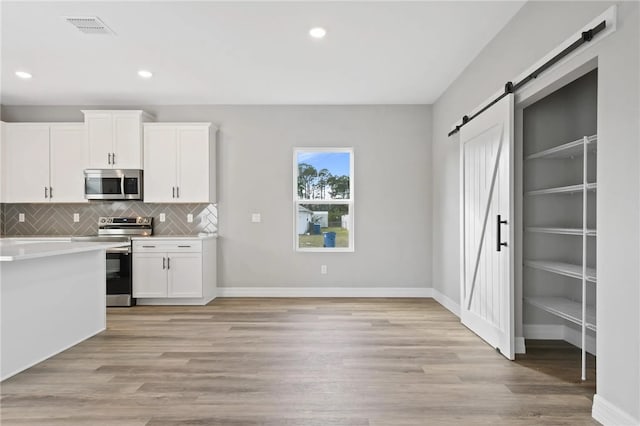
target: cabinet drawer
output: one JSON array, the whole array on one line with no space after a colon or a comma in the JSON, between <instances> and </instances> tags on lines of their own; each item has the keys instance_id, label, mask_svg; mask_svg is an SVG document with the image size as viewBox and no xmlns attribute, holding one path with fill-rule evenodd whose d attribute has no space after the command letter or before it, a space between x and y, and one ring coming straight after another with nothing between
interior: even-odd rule
<instances>
[{"instance_id":1,"label":"cabinet drawer","mask_svg":"<svg viewBox=\"0 0 640 426\"><path fill-rule=\"evenodd\" d=\"M171 252L198 253L202 251L202 242L199 240L152 240L148 241L144 240L133 240L133 249L134 253L155 252Z\"/></svg>"}]
</instances>

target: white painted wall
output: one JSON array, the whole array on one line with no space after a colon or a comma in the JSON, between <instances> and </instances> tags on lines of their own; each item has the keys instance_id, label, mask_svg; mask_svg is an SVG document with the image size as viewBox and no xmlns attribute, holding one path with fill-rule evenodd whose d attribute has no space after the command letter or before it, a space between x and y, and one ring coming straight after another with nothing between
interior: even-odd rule
<instances>
[{"instance_id":1,"label":"white painted wall","mask_svg":"<svg viewBox=\"0 0 640 426\"><path fill-rule=\"evenodd\" d=\"M314 214L318 219L318 223L323 227L328 227L328 211L318 211L314 212Z\"/></svg>"},{"instance_id":2,"label":"white painted wall","mask_svg":"<svg viewBox=\"0 0 640 426\"><path fill-rule=\"evenodd\" d=\"M297 215L297 234L303 234L308 232L309 224L312 218L312 212L305 208L299 207Z\"/></svg>"},{"instance_id":3,"label":"white painted wall","mask_svg":"<svg viewBox=\"0 0 640 426\"><path fill-rule=\"evenodd\" d=\"M157 121L211 121L220 126L218 145L219 255L219 287L365 287L422 288L431 287L431 239L430 170L431 106L137 106L157 116ZM300 253L293 250L294 221L292 203L292 154L295 146L331 147L352 146L355 154L355 253ZM4 121L82 121L81 107L30 107L4 106L1 111ZM262 223L250 223L253 212L262 213ZM321 264L328 265L328 274L320 275Z\"/></svg>"},{"instance_id":4,"label":"white painted wall","mask_svg":"<svg viewBox=\"0 0 640 426\"><path fill-rule=\"evenodd\" d=\"M640 78L638 2L618 2L618 31L581 54L562 67L585 62L589 57L597 56L599 65L598 110L599 149L598 156L598 317L597 400L611 405L616 413L640 423L640 284L640 272L637 265L640 258L640 180L639 78ZM459 300L459 222L458 188L459 164L458 137L446 137L451 125L502 87L506 81L518 75L615 2L529 2L480 54L433 106L433 245L434 249L433 276L434 290L453 300Z\"/></svg>"}]
</instances>

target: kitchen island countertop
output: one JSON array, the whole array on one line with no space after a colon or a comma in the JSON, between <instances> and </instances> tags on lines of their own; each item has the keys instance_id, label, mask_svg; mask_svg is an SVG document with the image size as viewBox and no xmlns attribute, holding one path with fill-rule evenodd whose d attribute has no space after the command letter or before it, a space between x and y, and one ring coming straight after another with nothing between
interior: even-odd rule
<instances>
[{"instance_id":1,"label":"kitchen island countertop","mask_svg":"<svg viewBox=\"0 0 640 426\"><path fill-rule=\"evenodd\" d=\"M104 250L114 247L122 246L122 242L79 242L63 241L31 242L18 239L6 240L4 239L0 241L0 262L17 261L69 254L86 252L96 250Z\"/></svg>"}]
</instances>

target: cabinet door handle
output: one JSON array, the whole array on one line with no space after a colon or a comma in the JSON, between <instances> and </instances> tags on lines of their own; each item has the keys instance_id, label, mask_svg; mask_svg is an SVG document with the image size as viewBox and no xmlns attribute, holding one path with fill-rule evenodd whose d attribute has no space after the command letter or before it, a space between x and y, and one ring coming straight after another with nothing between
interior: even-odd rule
<instances>
[{"instance_id":1,"label":"cabinet door handle","mask_svg":"<svg viewBox=\"0 0 640 426\"><path fill-rule=\"evenodd\" d=\"M114 164L115 166L116 162L116 154L114 153L110 154L112 155L112 164Z\"/></svg>"},{"instance_id":2,"label":"cabinet door handle","mask_svg":"<svg viewBox=\"0 0 640 426\"><path fill-rule=\"evenodd\" d=\"M177 197L175 198L179 198L180 196L179 191L179 187L176 187L176 193Z\"/></svg>"},{"instance_id":3,"label":"cabinet door handle","mask_svg":"<svg viewBox=\"0 0 640 426\"><path fill-rule=\"evenodd\" d=\"M162 268L164 271L165 267L165 263L166 259L167 258L163 257L163 263Z\"/></svg>"},{"instance_id":4,"label":"cabinet door handle","mask_svg":"<svg viewBox=\"0 0 640 426\"><path fill-rule=\"evenodd\" d=\"M507 242L501 242L501 225L504 224L508 224L507 220L503 220L501 219L501 215L497 215L497 237L496 248L498 252L500 252L502 247L507 247Z\"/></svg>"},{"instance_id":5,"label":"cabinet door handle","mask_svg":"<svg viewBox=\"0 0 640 426\"><path fill-rule=\"evenodd\" d=\"M49 187L49 197L52 198L53 198L53 188L51 187Z\"/></svg>"},{"instance_id":6,"label":"cabinet door handle","mask_svg":"<svg viewBox=\"0 0 640 426\"><path fill-rule=\"evenodd\" d=\"M141 247L146 248L154 248L157 246L153 245L144 245Z\"/></svg>"},{"instance_id":7,"label":"cabinet door handle","mask_svg":"<svg viewBox=\"0 0 640 426\"><path fill-rule=\"evenodd\" d=\"M111 159L111 153L108 153L108 164L112 164Z\"/></svg>"},{"instance_id":8,"label":"cabinet door handle","mask_svg":"<svg viewBox=\"0 0 640 426\"><path fill-rule=\"evenodd\" d=\"M175 187L172 187L172 198L175 198Z\"/></svg>"},{"instance_id":9,"label":"cabinet door handle","mask_svg":"<svg viewBox=\"0 0 640 426\"><path fill-rule=\"evenodd\" d=\"M178 245L178 248L189 248L192 246L190 245Z\"/></svg>"},{"instance_id":10,"label":"cabinet door handle","mask_svg":"<svg viewBox=\"0 0 640 426\"><path fill-rule=\"evenodd\" d=\"M48 198L48 189L45 185L44 190L44 197L47 198Z\"/></svg>"},{"instance_id":11,"label":"cabinet door handle","mask_svg":"<svg viewBox=\"0 0 640 426\"><path fill-rule=\"evenodd\" d=\"M171 269L170 268L170 259L171 258L167 257L167 270Z\"/></svg>"}]
</instances>

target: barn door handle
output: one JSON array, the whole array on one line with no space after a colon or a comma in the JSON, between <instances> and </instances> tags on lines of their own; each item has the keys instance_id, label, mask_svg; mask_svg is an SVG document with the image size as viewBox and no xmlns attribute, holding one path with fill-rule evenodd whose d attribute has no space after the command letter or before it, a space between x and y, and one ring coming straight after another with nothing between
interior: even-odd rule
<instances>
[{"instance_id":1,"label":"barn door handle","mask_svg":"<svg viewBox=\"0 0 640 426\"><path fill-rule=\"evenodd\" d=\"M496 249L499 253L500 252L502 247L507 247L507 242L501 242L501 225L509 223L506 221L508 220L503 220L501 219L501 215L497 215L497 242Z\"/></svg>"}]
</instances>

